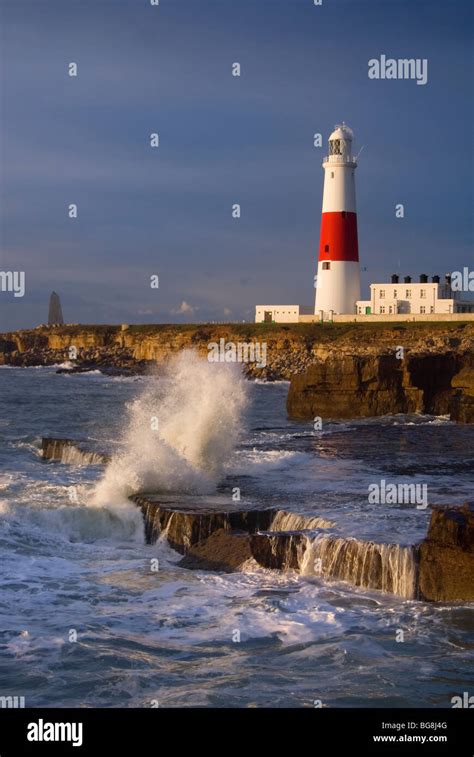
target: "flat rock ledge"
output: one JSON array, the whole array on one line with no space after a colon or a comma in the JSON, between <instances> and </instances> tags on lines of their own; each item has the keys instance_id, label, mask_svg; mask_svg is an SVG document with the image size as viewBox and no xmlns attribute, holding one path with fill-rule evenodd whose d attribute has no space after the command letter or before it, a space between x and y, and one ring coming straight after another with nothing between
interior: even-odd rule
<instances>
[{"instance_id":1,"label":"flat rock ledge","mask_svg":"<svg viewBox=\"0 0 474 757\"><path fill-rule=\"evenodd\" d=\"M172 548L180 554L187 555L190 549L200 545L217 531L222 531L228 535L251 534L269 529L276 513L275 509L251 510L238 510L220 511L213 508L187 506L174 503L159 495L146 494L130 497L141 508L145 525L145 540L152 545L163 534ZM212 543L217 547L217 539Z\"/></svg>"},{"instance_id":2,"label":"flat rock ledge","mask_svg":"<svg viewBox=\"0 0 474 757\"><path fill-rule=\"evenodd\" d=\"M257 509L222 509L213 505L206 508L204 499L198 496L195 503L185 504L169 496L157 494L140 494L130 498L142 510L147 544L153 544L163 535L171 547L183 556L181 566L191 569L230 572L239 570L250 560L264 568L272 570L295 570L305 574L348 581L354 585L390 592L406 598L445 602L474 601L474 501L461 506L443 505L433 506L427 536L419 543L405 547L395 544L381 544L335 535L332 523L324 518L293 513L273 508ZM87 442L45 437L41 440L43 460L74 464L106 464L111 458Z\"/></svg>"},{"instance_id":3,"label":"flat rock ledge","mask_svg":"<svg viewBox=\"0 0 474 757\"><path fill-rule=\"evenodd\" d=\"M58 438L48 437L42 437L41 451L44 461L53 461L71 464L107 464L111 457L94 448L90 443Z\"/></svg>"},{"instance_id":4,"label":"flat rock ledge","mask_svg":"<svg viewBox=\"0 0 474 757\"><path fill-rule=\"evenodd\" d=\"M467 503L462 506L434 506L427 537L419 543L409 546L394 544L381 544L336 536L329 521L312 516L306 516L271 508L259 510L219 510L213 507L185 506L157 494L140 494L130 498L141 510L144 518L146 542L152 544L163 536L173 549L184 556L179 564L189 569L231 572L239 570L251 559L260 567L272 570L295 570L305 574L348 581L354 585L390 592L408 599L420 599L428 601L474 601L474 503ZM280 530L283 524L288 530Z\"/></svg>"}]
</instances>

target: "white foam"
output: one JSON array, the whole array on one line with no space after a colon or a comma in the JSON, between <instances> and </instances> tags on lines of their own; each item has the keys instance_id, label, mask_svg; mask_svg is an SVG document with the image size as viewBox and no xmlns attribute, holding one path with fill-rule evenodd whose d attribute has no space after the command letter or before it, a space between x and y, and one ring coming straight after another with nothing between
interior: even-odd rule
<instances>
[{"instance_id":1,"label":"white foam","mask_svg":"<svg viewBox=\"0 0 474 757\"><path fill-rule=\"evenodd\" d=\"M304 462L311 460L311 456L306 453L286 450L260 450L254 447L253 450L243 451L237 452L231 467L231 472L237 475L244 475L249 473L249 469L254 468L258 469L259 474L266 471L276 470L280 470L287 467L292 467L297 463Z\"/></svg>"},{"instance_id":2,"label":"white foam","mask_svg":"<svg viewBox=\"0 0 474 757\"><path fill-rule=\"evenodd\" d=\"M11 474L0 474L0 491L4 491L8 490L13 482L13 475Z\"/></svg>"},{"instance_id":3,"label":"white foam","mask_svg":"<svg viewBox=\"0 0 474 757\"><path fill-rule=\"evenodd\" d=\"M287 380L272 380L274 381L264 379L256 378L253 383L260 385L271 385L269 386L278 385L284 385L289 386L291 381Z\"/></svg>"},{"instance_id":4,"label":"white foam","mask_svg":"<svg viewBox=\"0 0 474 757\"><path fill-rule=\"evenodd\" d=\"M241 421L247 401L246 383L237 365L210 363L191 351L184 351L169 361L165 379L156 377L145 386L140 396L129 405L122 440L122 451L113 457L95 491L94 500L96 504L123 501L133 494L142 491L196 493L208 493L213 491L224 470L224 466L232 454L241 432Z\"/></svg>"}]
</instances>

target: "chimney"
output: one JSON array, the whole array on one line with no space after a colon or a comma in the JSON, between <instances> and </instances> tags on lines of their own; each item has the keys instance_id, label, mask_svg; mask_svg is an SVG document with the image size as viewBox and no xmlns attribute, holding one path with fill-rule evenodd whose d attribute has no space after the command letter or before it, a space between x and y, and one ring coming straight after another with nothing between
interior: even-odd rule
<instances>
[{"instance_id":1,"label":"chimney","mask_svg":"<svg viewBox=\"0 0 474 757\"><path fill-rule=\"evenodd\" d=\"M391 279L391 283L394 284L398 284L399 282L399 276L396 274L392 274Z\"/></svg>"},{"instance_id":2,"label":"chimney","mask_svg":"<svg viewBox=\"0 0 474 757\"><path fill-rule=\"evenodd\" d=\"M412 281L412 280L411 276L406 276L404 277L404 281L406 284L410 284Z\"/></svg>"},{"instance_id":3,"label":"chimney","mask_svg":"<svg viewBox=\"0 0 474 757\"><path fill-rule=\"evenodd\" d=\"M420 277L420 283L428 283L428 276L425 274L421 274Z\"/></svg>"},{"instance_id":4,"label":"chimney","mask_svg":"<svg viewBox=\"0 0 474 757\"><path fill-rule=\"evenodd\" d=\"M436 284L439 284L440 282L440 276L438 275L434 275L432 278L432 282Z\"/></svg>"},{"instance_id":5,"label":"chimney","mask_svg":"<svg viewBox=\"0 0 474 757\"><path fill-rule=\"evenodd\" d=\"M451 284L451 274L445 274L445 282L446 286L450 286Z\"/></svg>"}]
</instances>

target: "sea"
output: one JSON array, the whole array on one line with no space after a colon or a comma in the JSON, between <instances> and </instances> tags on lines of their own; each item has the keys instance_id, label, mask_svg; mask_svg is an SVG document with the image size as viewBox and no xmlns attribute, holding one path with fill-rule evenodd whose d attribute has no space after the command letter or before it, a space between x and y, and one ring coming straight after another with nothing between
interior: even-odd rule
<instances>
[{"instance_id":1,"label":"sea","mask_svg":"<svg viewBox=\"0 0 474 757\"><path fill-rule=\"evenodd\" d=\"M318 424L288 420L286 409L288 382L246 381L238 365L212 364L184 351L165 370L144 376L107 376L97 372L79 374L57 373L57 367L0 367L0 696L24 697L25 707L411 707L450 707L452 697L474 692L474 603L429 603L304 571L270 571L250 561L237 573L187 571L163 538L151 546L145 543L142 513L128 498L137 492L152 492L222 509L276 507L296 515L318 516L329 521L336 537L387 544L410 545L426 536L431 508L370 501L369 492L374 485L416 483L426 487L429 503L461 503L474 497L474 430L437 416L397 416ZM92 456L70 455L67 461L44 461L40 439L48 436L73 439L110 456L108 464L90 462Z\"/></svg>"}]
</instances>

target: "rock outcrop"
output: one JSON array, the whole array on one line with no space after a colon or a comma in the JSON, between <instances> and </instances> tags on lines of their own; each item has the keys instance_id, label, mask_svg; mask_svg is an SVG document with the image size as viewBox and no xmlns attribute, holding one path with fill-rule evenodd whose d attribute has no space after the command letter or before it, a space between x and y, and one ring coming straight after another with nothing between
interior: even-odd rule
<instances>
[{"instance_id":1,"label":"rock outcrop","mask_svg":"<svg viewBox=\"0 0 474 757\"><path fill-rule=\"evenodd\" d=\"M326 361L312 366L303 374L293 378L290 387L287 403L287 409L290 416L297 419L310 419L315 417L330 418L345 418L374 416L395 413L419 412L422 408L422 392L416 389L409 391L406 385L404 368L394 355L384 355L366 357L352 356L332 357Z\"/></svg>"},{"instance_id":2,"label":"rock outcrop","mask_svg":"<svg viewBox=\"0 0 474 757\"><path fill-rule=\"evenodd\" d=\"M70 439L64 439L48 437L42 437L42 456L44 460L57 461L70 464L105 464L110 461L110 457L95 449L87 442L77 442Z\"/></svg>"},{"instance_id":3,"label":"rock outcrop","mask_svg":"<svg viewBox=\"0 0 474 757\"><path fill-rule=\"evenodd\" d=\"M474 323L448 323L372 324L291 324L254 324L123 326L76 326L46 327L0 335L0 364L16 366L51 365L68 361L68 367L58 368L59 372L79 372L99 370L105 373L139 374L162 367L171 356L183 349L195 349L203 358L209 354L209 345L223 340L227 344L256 343L266 345L266 365L245 362L241 367L248 378L291 379L287 411L294 419L331 418L351 418L414 412L449 414L454 421L474 423ZM401 348L404 358L397 359Z\"/></svg>"},{"instance_id":4,"label":"rock outcrop","mask_svg":"<svg viewBox=\"0 0 474 757\"><path fill-rule=\"evenodd\" d=\"M261 509L223 510L206 504L200 497L188 504L163 495L139 494L130 498L142 510L146 542L152 544L163 536L172 548L184 556L179 565L185 568L226 572L238 570L251 559L263 568L281 570L294 570L324 578L348 581L354 585L393 593L405 598L433 601L453 601L474 600L474 502L461 507L434 506L427 536L421 543L409 546L371 542L335 535L333 522L314 515L305 515L272 508ZM84 444L67 439L42 438L43 459L75 464L106 463L110 458Z\"/></svg>"},{"instance_id":5,"label":"rock outcrop","mask_svg":"<svg viewBox=\"0 0 474 757\"><path fill-rule=\"evenodd\" d=\"M0 364L23 366L36 365L51 365L71 360L71 355L77 351L77 366L102 370L112 367L120 370L138 373L164 363L174 354L184 349L196 349L204 358L208 353L208 345L221 339L235 344L257 342L266 344L266 365L244 364L243 369L247 376L268 379L289 379L333 357L341 359L347 356L374 357L392 353L398 345L402 345L407 354L443 355L449 352L462 355L473 351L474 335L474 323L447 323L365 324L223 324L124 326L90 326L72 325L56 327L44 327L0 335Z\"/></svg>"},{"instance_id":6,"label":"rock outcrop","mask_svg":"<svg viewBox=\"0 0 474 757\"><path fill-rule=\"evenodd\" d=\"M196 504L185 507L163 497L143 494L131 497L143 512L146 541L153 544L161 535L179 553L185 555L179 564L186 568L230 572L238 570L251 559L263 568L277 570L293 570L327 579L344 580L354 585L392 593L407 599L420 599L432 601L451 601L474 600L474 504L461 507L436 506L433 511L427 538L417 545L385 544L339 536L332 532L332 523L323 519L271 509L257 510L221 511ZM290 530L279 530L286 523Z\"/></svg>"},{"instance_id":7,"label":"rock outcrop","mask_svg":"<svg viewBox=\"0 0 474 757\"><path fill-rule=\"evenodd\" d=\"M379 590L390 593L409 599L415 598L417 594L417 546L401 546L397 544L384 544L347 537L346 538L324 533L316 534L309 532L267 532L250 535L250 545L252 557L260 566L271 569L286 570L292 569L307 575L311 575L327 579L339 579L360 587Z\"/></svg>"},{"instance_id":8,"label":"rock outcrop","mask_svg":"<svg viewBox=\"0 0 474 757\"><path fill-rule=\"evenodd\" d=\"M277 531L272 533L268 532L264 533L258 533L250 536L250 546L252 556L260 566L270 569L285 570L299 570L303 560L305 552L309 545L308 538L304 532L281 532Z\"/></svg>"},{"instance_id":9,"label":"rock outcrop","mask_svg":"<svg viewBox=\"0 0 474 757\"><path fill-rule=\"evenodd\" d=\"M163 536L172 548L184 556L180 564L185 568L231 572L240 569L250 559L266 569L292 570L329 579L340 579L358 586L390 592L406 598L417 598L430 601L455 601L474 600L474 503L467 503L461 507L434 505L427 537L418 544L407 546L378 543L337 535L332 522L314 515L306 515L273 508L257 509L218 509L198 496L187 503L165 495L139 494L130 498L142 510L146 542L152 544ZM74 464L105 464L111 459L85 442L45 437L42 441L42 455L45 460Z\"/></svg>"},{"instance_id":10,"label":"rock outcrop","mask_svg":"<svg viewBox=\"0 0 474 757\"><path fill-rule=\"evenodd\" d=\"M474 350L468 357L465 364L457 374L453 378L451 384L453 391L450 400L450 414L452 419L464 423L474 423Z\"/></svg>"},{"instance_id":11,"label":"rock outcrop","mask_svg":"<svg viewBox=\"0 0 474 757\"><path fill-rule=\"evenodd\" d=\"M148 543L154 543L161 535L165 535L167 540L171 547L181 554L186 554L190 548L206 540L216 531L254 533L260 530L265 530L269 528L275 513L274 509L254 510L238 510L218 511L214 508L206 508L205 504L194 506L187 506L157 495L140 494L130 497L142 510L145 526L145 538Z\"/></svg>"},{"instance_id":12,"label":"rock outcrop","mask_svg":"<svg viewBox=\"0 0 474 757\"><path fill-rule=\"evenodd\" d=\"M208 538L189 548L186 554L178 564L182 567L197 570L215 571L229 573L241 569L243 565L253 557L250 545L250 538L247 533L231 532L224 529L219 529L211 534Z\"/></svg>"},{"instance_id":13,"label":"rock outcrop","mask_svg":"<svg viewBox=\"0 0 474 757\"><path fill-rule=\"evenodd\" d=\"M474 503L468 503L461 507L434 506L427 536L421 543L419 549L419 597L426 600L447 601L474 600Z\"/></svg>"},{"instance_id":14,"label":"rock outcrop","mask_svg":"<svg viewBox=\"0 0 474 757\"><path fill-rule=\"evenodd\" d=\"M452 419L464 422L472 422L474 375L471 353L450 352L442 354L409 354L401 360L393 353L371 356L332 356L325 361L311 366L305 373L292 378L286 408L291 418L309 420L318 417L325 419L345 419L403 413L450 414Z\"/></svg>"}]
</instances>

